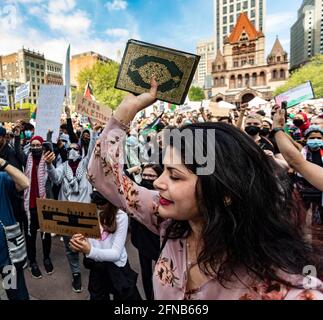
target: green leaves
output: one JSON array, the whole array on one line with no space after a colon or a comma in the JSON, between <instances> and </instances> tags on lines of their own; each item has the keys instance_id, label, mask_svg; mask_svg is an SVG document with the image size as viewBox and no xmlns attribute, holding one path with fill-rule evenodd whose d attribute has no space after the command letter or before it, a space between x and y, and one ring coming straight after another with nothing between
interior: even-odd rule
<instances>
[{"instance_id":1,"label":"green leaves","mask_svg":"<svg viewBox=\"0 0 323 320\"><path fill-rule=\"evenodd\" d=\"M121 102L126 93L120 90L114 88L115 83L118 73L120 65L115 62L106 63L98 62L92 67L84 70L79 74L78 80L79 88L79 93L83 94L87 81L89 81L92 87L95 98L101 103L111 108L111 109L115 109Z\"/></svg>"},{"instance_id":2,"label":"green leaves","mask_svg":"<svg viewBox=\"0 0 323 320\"><path fill-rule=\"evenodd\" d=\"M307 81L311 81L312 83L315 95L318 98L323 97L323 55L318 55L313 57L311 61L307 64L294 72L292 74L290 78L284 86L280 87L275 91L275 95L277 95L306 82Z\"/></svg>"},{"instance_id":3,"label":"green leaves","mask_svg":"<svg viewBox=\"0 0 323 320\"><path fill-rule=\"evenodd\" d=\"M205 99L204 91L201 88L192 86L189 91L189 97L190 101L201 101Z\"/></svg>"}]
</instances>

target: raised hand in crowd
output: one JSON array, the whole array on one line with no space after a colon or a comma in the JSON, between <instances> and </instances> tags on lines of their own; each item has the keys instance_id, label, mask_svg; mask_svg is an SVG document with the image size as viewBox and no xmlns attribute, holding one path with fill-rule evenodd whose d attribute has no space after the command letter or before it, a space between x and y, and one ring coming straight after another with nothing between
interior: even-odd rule
<instances>
[{"instance_id":1,"label":"raised hand in crowd","mask_svg":"<svg viewBox=\"0 0 323 320\"><path fill-rule=\"evenodd\" d=\"M133 120L136 114L142 110L149 106L155 102L157 98L157 90L158 86L155 77L151 81L151 88L149 92L136 96L133 94L128 94L121 103L115 113L114 117L118 120L126 124Z\"/></svg>"},{"instance_id":2,"label":"raised hand in crowd","mask_svg":"<svg viewBox=\"0 0 323 320\"><path fill-rule=\"evenodd\" d=\"M240 112L239 117L237 121L236 126L237 127L242 130L244 117L248 107L248 106L247 102L246 104L242 104L240 107Z\"/></svg>"}]
</instances>

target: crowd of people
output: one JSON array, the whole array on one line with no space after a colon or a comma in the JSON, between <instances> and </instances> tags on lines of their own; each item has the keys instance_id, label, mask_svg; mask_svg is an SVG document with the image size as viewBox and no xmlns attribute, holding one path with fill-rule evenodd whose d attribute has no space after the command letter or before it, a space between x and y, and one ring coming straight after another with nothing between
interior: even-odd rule
<instances>
[{"instance_id":1,"label":"crowd of people","mask_svg":"<svg viewBox=\"0 0 323 320\"><path fill-rule=\"evenodd\" d=\"M23 270L28 266L31 276L38 280L42 277L36 246L39 226L36 198L96 204L101 231L101 239L86 238L82 233L63 237L65 252L71 272L71 290L77 293L82 292L81 263L90 270L88 290L92 300L142 300L137 287L137 273L131 268L125 244L129 233L132 242L138 252L146 300L234 299L247 300L273 299L302 300L323 299L321 248L323 216L322 182L323 168L323 109L295 107L286 111L273 104L271 114L249 109L245 104L225 117L217 117L208 110L160 112L146 117L143 110L156 102L157 83L153 80L150 92L137 96L130 94L125 98L106 124L92 123L66 109L61 122L59 141L53 141L51 132L45 137L35 136L35 126L29 122L3 123L0 129L0 269L3 279L7 274L7 266L14 266L18 279L17 288L6 288L8 298L14 300L28 300L29 296L24 277L29 274ZM55 271L55 263L51 257L52 234L41 232L44 271L49 275ZM315 266L316 274L303 274L307 266Z\"/></svg>"}]
</instances>

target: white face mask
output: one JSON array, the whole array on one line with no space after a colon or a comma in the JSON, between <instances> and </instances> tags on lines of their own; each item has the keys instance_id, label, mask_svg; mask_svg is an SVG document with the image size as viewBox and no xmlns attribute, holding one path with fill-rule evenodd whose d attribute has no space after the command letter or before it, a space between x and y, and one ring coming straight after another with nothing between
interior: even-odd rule
<instances>
[{"instance_id":1,"label":"white face mask","mask_svg":"<svg viewBox=\"0 0 323 320\"><path fill-rule=\"evenodd\" d=\"M79 152L73 149L71 149L68 154L68 160L72 160L73 162L77 161L80 157L80 156Z\"/></svg>"}]
</instances>

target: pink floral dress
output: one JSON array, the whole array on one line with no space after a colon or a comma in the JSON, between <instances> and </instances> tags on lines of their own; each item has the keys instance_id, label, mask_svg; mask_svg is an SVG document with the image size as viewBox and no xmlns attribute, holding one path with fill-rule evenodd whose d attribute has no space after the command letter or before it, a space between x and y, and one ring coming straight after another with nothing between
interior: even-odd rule
<instances>
[{"instance_id":1,"label":"pink floral dress","mask_svg":"<svg viewBox=\"0 0 323 320\"><path fill-rule=\"evenodd\" d=\"M252 278L243 270L237 270L239 278L227 284L225 289L214 279L210 278L199 288L189 291L187 289L188 273L186 243L186 239L168 239L156 264L153 279L155 300L182 300L186 299L205 300L323 300L323 283L313 277L312 281L316 281L316 289L308 290L302 287L304 279L302 276L293 276L282 273L284 279L296 285L300 285L301 289L291 288L276 282L265 282ZM170 220L159 223L157 215L159 200L159 196L157 192L140 187L123 174L123 143L128 127L111 117L98 141L90 162L88 170L89 179L94 187L115 205L135 218L153 232L159 235L162 240Z\"/></svg>"}]
</instances>

